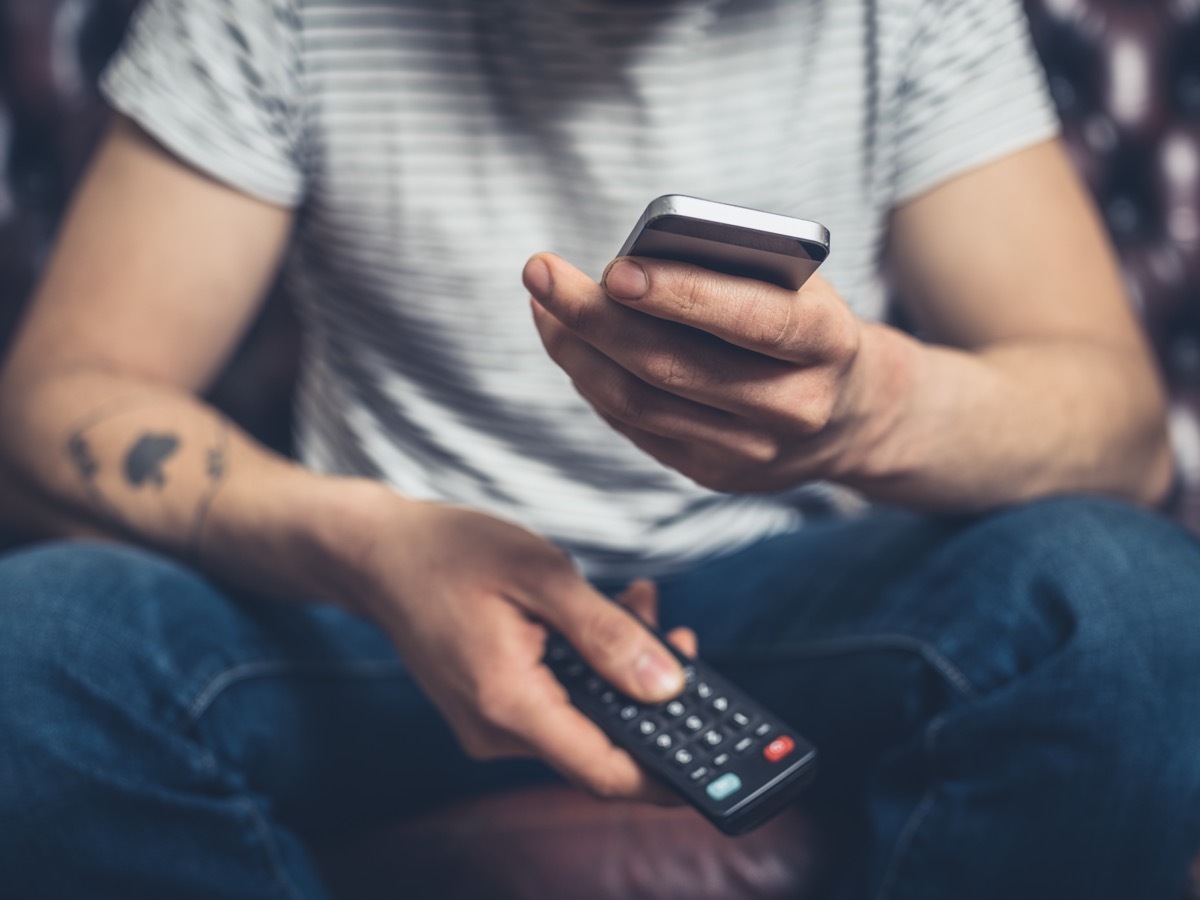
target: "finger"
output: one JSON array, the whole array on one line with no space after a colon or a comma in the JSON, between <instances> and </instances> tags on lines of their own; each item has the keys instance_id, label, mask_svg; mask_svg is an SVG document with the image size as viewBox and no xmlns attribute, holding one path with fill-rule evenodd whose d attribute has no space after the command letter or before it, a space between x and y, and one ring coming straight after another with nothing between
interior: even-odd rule
<instances>
[{"instance_id":1,"label":"finger","mask_svg":"<svg viewBox=\"0 0 1200 900\"><path fill-rule=\"evenodd\" d=\"M580 395L601 414L662 436L677 440L699 442L722 447L731 454L746 454L749 462L769 462L777 453L775 441L765 429L752 426L751 421L725 409L692 400L648 384L586 341L572 333L552 316L535 306L535 319L549 355L568 374ZM707 400L733 408L740 408L749 404L710 395Z\"/></svg>"},{"instance_id":2,"label":"finger","mask_svg":"<svg viewBox=\"0 0 1200 900\"><path fill-rule=\"evenodd\" d=\"M793 487L795 483L794 478L787 470L778 471L772 466L760 464L747 464L744 454L733 457L703 443L665 437L623 422L600 412L601 416L615 429L640 449L664 465L677 471L699 484L712 490L728 493L754 493L776 491Z\"/></svg>"},{"instance_id":3,"label":"finger","mask_svg":"<svg viewBox=\"0 0 1200 900\"><path fill-rule=\"evenodd\" d=\"M698 655L698 641L695 632L684 626L670 630L666 635L667 639L675 648L688 657L693 658Z\"/></svg>"},{"instance_id":4,"label":"finger","mask_svg":"<svg viewBox=\"0 0 1200 900\"><path fill-rule=\"evenodd\" d=\"M698 328L754 352L797 363L816 363L850 353L857 345L857 318L828 282L815 275L797 292L751 279L737 277L674 261L629 257L613 260L600 281L610 298L650 315Z\"/></svg>"},{"instance_id":5,"label":"finger","mask_svg":"<svg viewBox=\"0 0 1200 900\"><path fill-rule=\"evenodd\" d=\"M657 589L655 583L648 579L634 579L618 597L618 601L628 608L640 619L653 628L657 628Z\"/></svg>"},{"instance_id":6,"label":"finger","mask_svg":"<svg viewBox=\"0 0 1200 900\"><path fill-rule=\"evenodd\" d=\"M552 687L540 686L523 693L523 701L512 708L513 724L532 752L569 780L606 799L636 799L664 801L663 788L623 750L615 746L599 728L565 700L565 694L547 671L546 679L554 683Z\"/></svg>"},{"instance_id":7,"label":"finger","mask_svg":"<svg viewBox=\"0 0 1200 900\"><path fill-rule=\"evenodd\" d=\"M661 702L680 693L684 686L684 674L678 661L647 627L627 610L600 594L572 570L548 569L541 572L526 572L529 593L519 603L563 635L567 640L598 673L620 691L646 703Z\"/></svg>"},{"instance_id":8,"label":"finger","mask_svg":"<svg viewBox=\"0 0 1200 900\"><path fill-rule=\"evenodd\" d=\"M549 356L570 376L586 400L614 415L672 433L694 431L717 439L739 425L737 419L773 418L785 421L794 418L806 399L798 391L813 389L800 382L806 371L722 343L709 336L621 309L605 299L609 310L572 314L573 325L562 320L536 298L531 306L537 329Z\"/></svg>"}]
</instances>

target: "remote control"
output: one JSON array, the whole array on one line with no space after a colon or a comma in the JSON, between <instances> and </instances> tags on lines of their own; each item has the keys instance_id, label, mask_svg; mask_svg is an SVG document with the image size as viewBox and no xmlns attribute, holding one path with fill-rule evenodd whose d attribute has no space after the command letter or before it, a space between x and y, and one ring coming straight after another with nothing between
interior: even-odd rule
<instances>
[{"instance_id":1,"label":"remote control","mask_svg":"<svg viewBox=\"0 0 1200 900\"><path fill-rule=\"evenodd\" d=\"M686 658L664 642L683 666L687 685L681 695L664 703L647 705L625 696L592 670L561 635L551 634L544 660L566 688L574 705L596 722L615 743L627 751L645 768L666 783L727 835L742 834L764 823L789 804L810 781L815 771L817 750L799 734L697 658Z\"/></svg>"}]
</instances>

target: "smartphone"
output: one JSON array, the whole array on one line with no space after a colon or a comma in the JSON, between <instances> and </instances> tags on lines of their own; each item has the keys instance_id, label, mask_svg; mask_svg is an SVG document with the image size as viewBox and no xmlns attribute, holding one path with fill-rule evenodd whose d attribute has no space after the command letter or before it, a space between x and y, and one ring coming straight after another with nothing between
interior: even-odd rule
<instances>
[{"instance_id":1,"label":"smartphone","mask_svg":"<svg viewBox=\"0 0 1200 900\"><path fill-rule=\"evenodd\" d=\"M637 256L680 261L727 274L763 281L797 291L829 255L830 233L820 224L802 219L684 195L664 195L650 202L617 256Z\"/></svg>"}]
</instances>

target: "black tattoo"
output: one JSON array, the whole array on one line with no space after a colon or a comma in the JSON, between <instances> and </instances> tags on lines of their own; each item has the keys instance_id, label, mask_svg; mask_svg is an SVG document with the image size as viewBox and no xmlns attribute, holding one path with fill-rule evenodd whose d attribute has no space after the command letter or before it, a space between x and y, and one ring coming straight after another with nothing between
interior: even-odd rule
<instances>
[{"instance_id":1,"label":"black tattoo","mask_svg":"<svg viewBox=\"0 0 1200 900\"><path fill-rule=\"evenodd\" d=\"M199 562L200 541L208 511L228 472L229 466L228 456L229 426L222 420L216 444L208 449L205 456L209 485L200 501L195 518L189 543L189 552L194 561Z\"/></svg>"},{"instance_id":2,"label":"black tattoo","mask_svg":"<svg viewBox=\"0 0 1200 900\"><path fill-rule=\"evenodd\" d=\"M97 479L101 466L94 453L91 445L85 436L83 430L74 430L69 433L65 449L72 465L80 477L84 491L94 507L116 517L116 510L107 501L99 489Z\"/></svg>"},{"instance_id":3,"label":"black tattoo","mask_svg":"<svg viewBox=\"0 0 1200 900\"><path fill-rule=\"evenodd\" d=\"M177 436L169 434L145 434L138 439L126 455L124 463L124 472L127 483L136 488L150 483L160 490L165 486L166 480L162 465L179 450L180 442Z\"/></svg>"},{"instance_id":4,"label":"black tattoo","mask_svg":"<svg viewBox=\"0 0 1200 900\"><path fill-rule=\"evenodd\" d=\"M89 483L93 482L99 469L99 465L96 460L87 441L82 434L76 433L69 437L67 447L68 453L76 469L84 480Z\"/></svg>"}]
</instances>

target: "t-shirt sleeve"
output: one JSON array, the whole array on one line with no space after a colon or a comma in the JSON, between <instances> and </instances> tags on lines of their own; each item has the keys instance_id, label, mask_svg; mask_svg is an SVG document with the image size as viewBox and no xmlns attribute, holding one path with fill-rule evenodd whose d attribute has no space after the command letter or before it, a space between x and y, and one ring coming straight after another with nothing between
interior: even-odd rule
<instances>
[{"instance_id":1,"label":"t-shirt sleeve","mask_svg":"<svg viewBox=\"0 0 1200 900\"><path fill-rule=\"evenodd\" d=\"M291 0L146 0L138 11L120 51L102 76L101 88L108 101L184 161L221 182L269 202L288 207L297 206L304 191L303 154L304 127L300 27Z\"/></svg>"},{"instance_id":2,"label":"t-shirt sleeve","mask_svg":"<svg viewBox=\"0 0 1200 900\"><path fill-rule=\"evenodd\" d=\"M1044 73L1030 41L1026 19L1016 0L926 0L920 6L896 94L893 157L893 202L903 202L954 176L1059 134L1059 123L1046 86Z\"/></svg>"}]
</instances>

